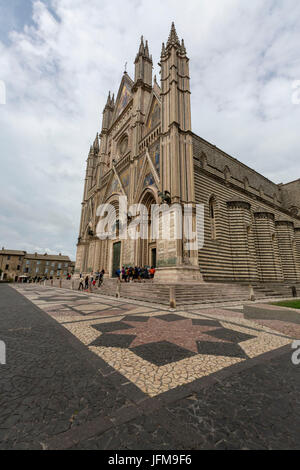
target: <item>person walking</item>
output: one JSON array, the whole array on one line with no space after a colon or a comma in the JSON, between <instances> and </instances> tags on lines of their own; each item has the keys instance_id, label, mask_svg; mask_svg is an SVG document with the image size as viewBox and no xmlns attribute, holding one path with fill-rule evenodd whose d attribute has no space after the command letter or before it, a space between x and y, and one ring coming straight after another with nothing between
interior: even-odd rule
<instances>
[{"instance_id":1,"label":"person walking","mask_svg":"<svg viewBox=\"0 0 300 470\"><path fill-rule=\"evenodd\" d=\"M80 280L78 290L82 290L80 289L84 290L83 278L81 276Z\"/></svg>"},{"instance_id":2,"label":"person walking","mask_svg":"<svg viewBox=\"0 0 300 470\"><path fill-rule=\"evenodd\" d=\"M89 286L89 276L87 275L85 279L85 290L88 290Z\"/></svg>"},{"instance_id":3,"label":"person walking","mask_svg":"<svg viewBox=\"0 0 300 470\"><path fill-rule=\"evenodd\" d=\"M102 283L103 285L103 280L105 272L103 269L99 274L98 287L101 287Z\"/></svg>"}]
</instances>

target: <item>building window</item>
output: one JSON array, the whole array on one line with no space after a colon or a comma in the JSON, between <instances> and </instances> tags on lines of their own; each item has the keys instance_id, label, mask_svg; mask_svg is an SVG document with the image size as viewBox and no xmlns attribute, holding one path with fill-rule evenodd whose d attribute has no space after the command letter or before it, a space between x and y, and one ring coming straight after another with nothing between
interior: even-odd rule
<instances>
[{"instance_id":1,"label":"building window","mask_svg":"<svg viewBox=\"0 0 300 470\"><path fill-rule=\"evenodd\" d=\"M58 269L61 269L62 265L60 262L58 265Z\"/></svg>"},{"instance_id":2,"label":"building window","mask_svg":"<svg viewBox=\"0 0 300 470\"><path fill-rule=\"evenodd\" d=\"M37 261L37 265L40 265L41 261Z\"/></svg>"},{"instance_id":3,"label":"building window","mask_svg":"<svg viewBox=\"0 0 300 470\"><path fill-rule=\"evenodd\" d=\"M8 270L9 269L9 265L7 264L5 268L5 270Z\"/></svg>"},{"instance_id":4,"label":"building window","mask_svg":"<svg viewBox=\"0 0 300 470\"><path fill-rule=\"evenodd\" d=\"M67 268L68 267L68 263L65 263L65 267Z\"/></svg>"},{"instance_id":5,"label":"building window","mask_svg":"<svg viewBox=\"0 0 300 470\"><path fill-rule=\"evenodd\" d=\"M10 260L11 258L11 256L9 254L7 257L7 260Z\"/></svg>"},{"instance_id":6,"label":"building window","mask_svg":"<svg viewBox=\"0 0 300 470\"><path fill-rule=\"evenodd\" d=\"M26 262L26 265L29 265L30 263L30 261L28 259Z\"/></svg>"},{"instance_id":7,"label":"building window","mask_svg":"<svg viewBox=\"0 0 300 470\"><path fill-rule=\"evenodd\" d=\"M46 263L46 266L49 266L50 264L50 262L48 260Z\"/></svg>"},{"instance_id":8,"label":"building window","mask_svg":"<svg viewBox=\"0 0 300 470\"><path fill-rule=\"evenodd\" d=\"M20 269L20 265L17 266L17 271L21 270Z\"/></svg>"},{"instance_id":9,"label":"building window","mask_svg":"<svg viewBox=\"0 0 300 470\"><path fill-rule=\"evenodd\" d=\"M45 269L45 274L49 273L48 272L48 268Z\"/></svg>"},{"instance_id":10,"label":"building window","mask_svg":"<svg viewBox=\"0 0 300 470\"><path fill-rule=\"evenodd\" d=\"M51 270L50 275L53 276L54 272L55 271Z\"/></svg>"},{"instance_id":11,"label":"building window","mask_svg":"<svg viewBox=\"0 0 300 470\"><path fill-rule=\"evenodd\" d=\"M55 262L54 262L50 265L53 267L55 267Z\"/></svg>"},{"instance_id":12,"label":"building window","mask_svg":"<svg viewBox=\"0 0 300 470\"><path fill-rule=\"evenodd\" d=\"M211 238L212 240L216 240L216 202L214 197L213 196L210 200L209 205L210 224L211 228Z\"/></svg>"}]
</instances>

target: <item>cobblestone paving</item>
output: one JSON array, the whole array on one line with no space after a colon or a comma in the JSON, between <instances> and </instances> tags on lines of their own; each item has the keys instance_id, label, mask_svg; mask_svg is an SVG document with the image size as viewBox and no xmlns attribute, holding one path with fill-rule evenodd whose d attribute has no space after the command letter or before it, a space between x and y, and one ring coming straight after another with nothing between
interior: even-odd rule
<instances>
[{"instance_id":1,"label":"cobblestone paving","mask_svg":"<svg viewBox=\"0 0 300 470\"><path fill-rule=\"evenodd\" d=\"M219 308L187 312L183 311L169 312L166 308L60 289L21 285L14 288L0 285L0 339L6 342L8 354L6 366L0 366L1 378L0 393L0 448L104 448L127 449L260 448L299 448L300 439L295 427L300 424L299 393L300 378L299 368L291 363L291 342L298 336L298 314L278 316L257 315ZM279 421L284 432L279 435ZM265 413L267 417L267 424L262 420Z\"/></svg>"}]
</instances>

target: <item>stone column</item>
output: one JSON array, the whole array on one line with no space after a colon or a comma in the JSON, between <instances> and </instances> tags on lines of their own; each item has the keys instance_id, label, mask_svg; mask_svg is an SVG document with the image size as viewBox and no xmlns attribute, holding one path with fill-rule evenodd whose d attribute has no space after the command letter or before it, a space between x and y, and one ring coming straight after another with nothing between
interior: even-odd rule
<instances>
[{"instance_id":1,"label":"stone column","mask_svg":"<svg viewBox=\"0 0 300 470\"><path fill-rule=\"evenodd\" d=\"M270 281L277 282L283 281L283 274L280 254L279 253L278 243L275 226L275 217L273 213L267 212L258 212L254 214L255 222L255 240L258 264L259 278L262 281Z\"/></svg>"},{"instance_id":2,"label":"stone column","mask_svg":"<svg viewBox=\"0 0 300 470\"><path fill-rule=\"evenodd\" d=\"M182 205L189 204L192 209L191 216L192 224L196 229L196 210L194 180L193 153L193 137L191 131L190 82L189 69L189 62L184 43L179 41L174 24L172 25L166 48L163 43L161 55L161 113L162 117L161 134L161 191L170 193L170 203ZM198 262L198 250L184 240L183 239L157 240L157 264L158 268L155 277L155 282L166 282L203 281ZM176 223L176 216L172 214L171 225L171 231ZM165 227L165 219L161 221Z\"/></svg>"},{"instance_id":3,"label":"stone column","mask_svg":"<svg viewBox=\"0 0 300 470\"><path fill-rule=\"evenodd\" d=\"M279 250L281 258L284 280L296 282L295 281L299 280L299 276L297 266L297 254L295 237L294 226L293 222L284 220L280 220L275 222L276 232L277 233Z\"/></svg>"},{"instance_id":4,"label":"stone column","mask_svg":"<svg viewBox=\"0 0 300 470\"><path fill-rule=\"evenodd\" d=\"M232 262L233 280L249 280L253 281L258 279L256 256L251 211L251 205L244 201L228 201L227 205L229 221L229 228Z\"/></svg>"}]
</instances>

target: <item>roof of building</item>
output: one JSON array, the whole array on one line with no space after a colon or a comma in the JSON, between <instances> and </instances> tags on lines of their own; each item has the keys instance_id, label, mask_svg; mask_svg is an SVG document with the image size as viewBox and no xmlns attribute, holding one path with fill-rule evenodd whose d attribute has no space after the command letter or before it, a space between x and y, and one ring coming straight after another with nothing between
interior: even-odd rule
<instances>
[{"instance_id":1,"label":"roof of building","mask_svg":"<svg viewBox=\"0 0 300 470\"><path fill-rule=\"evenodd\" d=\"M16 250L12 250L6 249L3 247L0 251L0 255L9 255L24 256L26 253L26 251Z\"/></svg>"},{"instance_id":2,"label":"roof of building","mask_svg":"<svg viewBox=\"0 0 300 470\"><path fill-rule=\"evenodd\" d=\"M24 250L13 250L5 249L3 246L1 251L0 249L0 255L8 255L23 256L27 259L45 260L49 260L66 261L71 262L69 256L65 256L61 254L54 255L50 255L46 253L44 254L40 254L36 253L32 254L28 253Z\"/></svg>"},{"instance_id":3,"label":"roof of building","mask_svg":"<svg viewBox=\"0 0 300 470\"><path fill-rule=\"evenodd\" d=\"M55 255L41 254L36 253L32 254L25 254L25 259L45 260L49 260L66 261L70 262L71 261L69 257L59 254L60 255Z\"/></svg>"}]
</instances>

